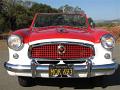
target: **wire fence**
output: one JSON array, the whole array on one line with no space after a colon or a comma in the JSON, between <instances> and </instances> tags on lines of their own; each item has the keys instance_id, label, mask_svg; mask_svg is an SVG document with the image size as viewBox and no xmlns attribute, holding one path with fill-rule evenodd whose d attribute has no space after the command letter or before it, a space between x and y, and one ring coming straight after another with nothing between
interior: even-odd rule
<instances>
[{"instance_id":1,"label":"wire fence","mask_svg":"<svg viewBox=\"0 0 120 90\"><path fill-rule=\"evenodd\" d=\"M9 35L0 35L0 40L7 40L7 39Z\"/></svg>"}]
</instances>

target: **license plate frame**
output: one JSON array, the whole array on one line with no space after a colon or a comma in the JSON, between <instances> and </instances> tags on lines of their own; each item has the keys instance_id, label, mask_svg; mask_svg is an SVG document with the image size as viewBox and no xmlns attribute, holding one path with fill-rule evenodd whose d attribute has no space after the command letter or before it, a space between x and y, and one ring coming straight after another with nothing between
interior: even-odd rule
<instances>
[{"instance_id":1,"label":"license plate frame","mask_svg":"<svg viewBox=\"0 0 120 90\"><path fill-rule=\"evenodd\" d=\"M49 68L49 77L53 78L54 77L59 77L57 78L62 77L73 77L73 65L60 64L58 65L50 65Z\"/></svg>"}]
</instances>

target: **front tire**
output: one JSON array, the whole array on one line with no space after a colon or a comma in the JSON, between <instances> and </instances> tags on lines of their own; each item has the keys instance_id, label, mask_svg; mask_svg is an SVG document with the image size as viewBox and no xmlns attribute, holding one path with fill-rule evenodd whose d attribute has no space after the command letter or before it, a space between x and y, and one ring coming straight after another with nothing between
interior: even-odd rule
<instances>
[{"instance_id":1,"label":"front tire","mask_svg":"<svg viewBox=\"0 0 120 90\"><path fill-rule=\"evenodd\" d=\"M19 76L18 79L19 84L23 87L29 87L33 85L33 78L29 77L27 77Z\"/></svg>"}]
</instances>

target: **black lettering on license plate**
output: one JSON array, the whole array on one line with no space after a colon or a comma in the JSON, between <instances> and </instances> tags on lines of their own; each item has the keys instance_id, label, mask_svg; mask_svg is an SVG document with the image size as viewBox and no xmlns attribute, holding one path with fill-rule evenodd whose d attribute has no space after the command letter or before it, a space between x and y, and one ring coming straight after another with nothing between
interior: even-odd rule
<instances>
[{"instance_id":1,"label":"black lettering on license plate","mask_svg":"<svg viewBox=\"0 0 120 90\"><path fill-rule=\"evenodd\" d=\"M49 68L49 75L50 77L61 76L66 76L67 75L72 76L73 74L73 67L72 66L62 65L54 65L56 66L51 65Z\"/></svg>"}]
</instances>

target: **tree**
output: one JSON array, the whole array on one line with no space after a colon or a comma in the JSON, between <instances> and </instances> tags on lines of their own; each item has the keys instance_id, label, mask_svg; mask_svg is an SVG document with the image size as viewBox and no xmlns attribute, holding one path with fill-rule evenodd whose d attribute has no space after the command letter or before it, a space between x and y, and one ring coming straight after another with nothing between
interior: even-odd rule
<instances>
[{"instance_id":1,"label":"tree","mask_svg":"<svg viewBox=\"0 0 120 90\"><path fill-rule=\"evenodd\" d=\"M70 6L66 4L66 5L60 7L58 10L63 13L73 13L78 14L83 13L83 10L77 6L76 7Z\"/></svg>"},{"instance_id":2,"label":"tree","mask_svg":"<svg viewBox=\"0 0 120 90\"><path fill-rule=\"evenodd\" d=\"M15 27L16 29L28 27L31 23L30 21L32 17L28 9L27 9L20 5L16 5L16 22L15 20L16 26ZM18 10L18 11L17 12L17 10ZM30 14L30 15L29 16L29 14Z\"/></svg>"},{"instance_id":3,"label":"tree","mask_svg":"<svg viewBox=\"0 0 120 90\"><path fill-rule=\"evenodd\" d=\"M2 11L3 7L3 0L0 0L0 13Z\"/></svg>"},{"instance_id":4,"label":"tree","mask_svg":"<svg viewBox=\"0 0 120 90\"><path fill-rule=\"evenodd\" d=\"M50 7L51 6L49 6L45 4L40 4L37 3L33 4L33 5L30 9L30 10L34 16L35 13L47 13L58 12L58 10Z\"/></svg>"},{"instance_id":5,"label":"tree","mask_svg":"<svg viewBox=\"0 0 120 90\"><path fill-rule=\"evenodd\" d=\"M35 14L36 13L55 13L59 12L72 13L84 13L83 9L82 11L81 8L77 7L73 7L68 5L63 6L58 9L53 8L50 6L45 4L41 4L30 1L22 0L0 0L0 27L2 30L3 31L12 30L16 30L16 29L28 27L31 23L31 21L33 17Z\"/></svg>"}]
</instances>

